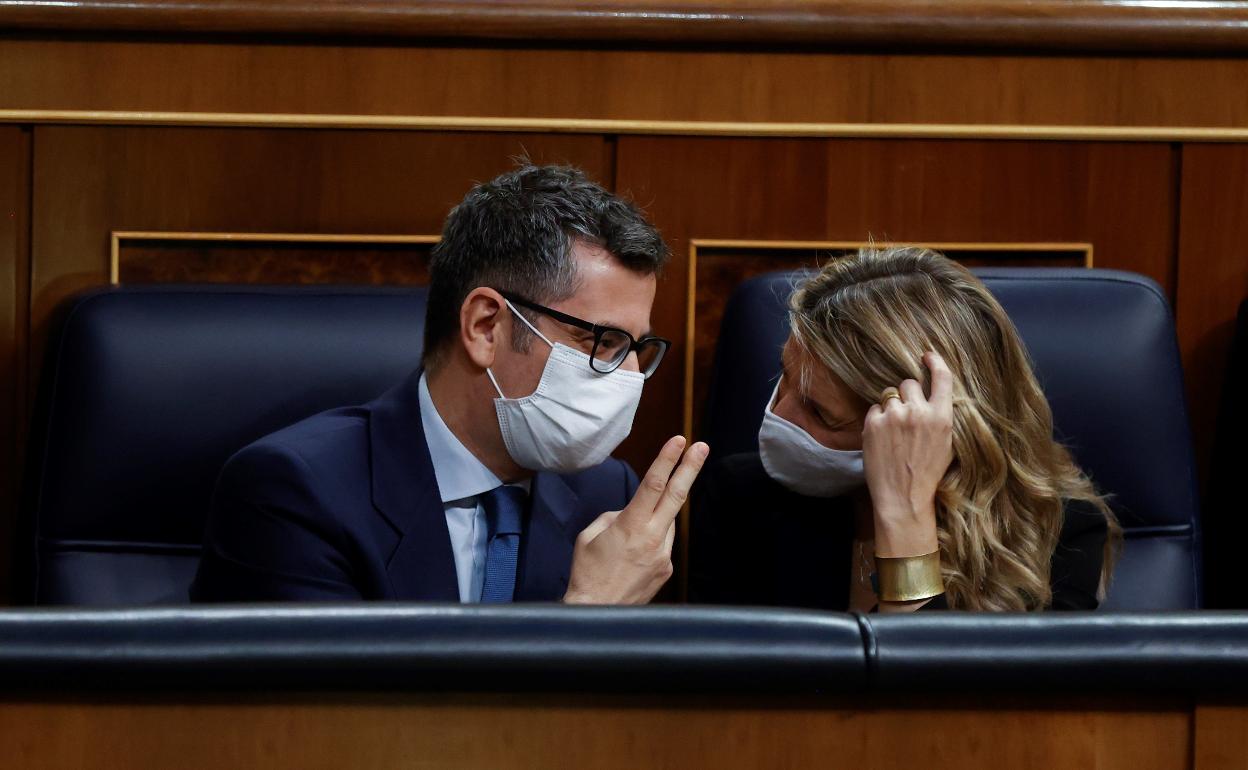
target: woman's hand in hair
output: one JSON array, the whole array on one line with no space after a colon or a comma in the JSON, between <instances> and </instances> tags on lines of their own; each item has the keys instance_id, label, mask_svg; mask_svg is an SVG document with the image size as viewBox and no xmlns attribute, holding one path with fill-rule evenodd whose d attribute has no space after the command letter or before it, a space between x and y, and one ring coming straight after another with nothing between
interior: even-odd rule
<instances>
[{"instance_id":1,"label":"woman's hand in hair","mask_svg":"<svg viewBox=\"0 0 1248 770\"><path fill-rule=\"evenodd\" d=\"M935 503L937 488L953 459L952 437L953 411L952 407L953 377L944 360L936 352L927 352L922 359L930 373L930 396L925 395L920 384L911 379L898 384L895 398L887 391L881 403L872 406L866 416L863 434L864 465L875 521L875 554L882 557L906 557L931 553L938 548Z\"/></svg>"}]
</instances>

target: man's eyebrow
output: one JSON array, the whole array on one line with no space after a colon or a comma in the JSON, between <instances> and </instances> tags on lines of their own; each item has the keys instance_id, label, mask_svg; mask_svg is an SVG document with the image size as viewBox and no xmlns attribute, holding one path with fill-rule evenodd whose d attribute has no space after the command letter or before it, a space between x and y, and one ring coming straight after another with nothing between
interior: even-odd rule
<instances>
[{"instance_id":1,"label":"man's eyebrow","mask_svg":"<svg viewBox=\"0 0 1248 770\"><path fill-rule=\"evenodd\" d=\"M602 327L608 327L627 331L627 328L625 324L619 322L609 321L594 321L595 325ZM649 327L636 339L653 335L653 327Z\"/></svg>"},{"instance_id":2,"label":"man's eyebrow","mask_svg":"<svg viewBox=\"0 0 1248 770\"><path fill-rule=\"evenodd\" d=\"M578 334L588 335L592 333L589 330L575 323L551 317L551 319L562 326ZM587 323L595 323L591 321L584 321ZM577 318L573 314L572 318ZM585 319L577 319L581 321Z\"/></svg>"}]
</instances>

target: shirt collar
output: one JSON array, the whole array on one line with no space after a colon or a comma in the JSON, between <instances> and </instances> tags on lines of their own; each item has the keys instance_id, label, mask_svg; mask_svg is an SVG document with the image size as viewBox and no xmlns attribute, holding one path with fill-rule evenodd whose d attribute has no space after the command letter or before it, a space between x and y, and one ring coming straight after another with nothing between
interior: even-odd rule
<instances>
[{"instance_id":1,"label":"shirt collar","mask_svg":"<svg viewBox=\"0 0 1248 770\"><path fill-rule=\"evenodd\" d=\"M473 498L502 485L502 481L462 444L441 418L434 404L427 385L427 375L422 373L418 383L419 405L423 429L441 499L444 504L467 498ZM516 485L528 489L528 479Z\"/></svg>"}]
</instances>

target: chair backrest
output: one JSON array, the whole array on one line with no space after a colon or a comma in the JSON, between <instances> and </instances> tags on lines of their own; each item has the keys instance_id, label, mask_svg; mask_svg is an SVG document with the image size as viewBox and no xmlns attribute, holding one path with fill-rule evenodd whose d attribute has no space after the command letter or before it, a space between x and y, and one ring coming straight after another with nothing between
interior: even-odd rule
<instances>
[{"instance_id":1,"label":"chair backrest","mask_svg":"<svg viewBox=\"0 0 1248 770\"><path fill-rule=\"evenodd\" d=\"M158 287L110 288L79 297L67 311L42 384L40 416L32 433L31 469L23 514L35 553L24 576L29 598L40 603L88 605L184 601L194 573L211 493L219 471L229 455L257 438L321 410L369 401L417 367L422 353L426 289L307 287Z\"/></svg>"},{"instance_id":2,"label":"chair backrest","mask_svg":"<svg viewBox=\"0 0 1248 770\"><path fill-rule=\"evenodd\" d=\"M1164 294L1152 280L1130 273L1098 269L996 268L975 271L1006 309L1028 348L1038 376L1054 412L1057 435L1110 501L1126 530L1126 542L1104 607L1108 609L1177 609L1201 606L1200 532L1194 462L1173 320ZM779 351L788 333L786 302L800 273L766 274L743 283L730 298L722 324L701 436L710 443L715 456L757 450L757 433L773 376L779 371Z\"/></svg>"}]
</instances>

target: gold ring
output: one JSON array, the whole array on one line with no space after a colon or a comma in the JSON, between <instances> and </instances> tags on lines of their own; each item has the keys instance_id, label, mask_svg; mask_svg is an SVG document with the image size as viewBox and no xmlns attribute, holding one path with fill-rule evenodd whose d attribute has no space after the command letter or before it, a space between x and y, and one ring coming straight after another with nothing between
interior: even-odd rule
<instances>
[{"instance_id":1,"label":"gold ring","mask_svg":"<svg viewBox=\"0 0 1248 770\"><path fill-rule=\"evenodd\" d=\"M879 403L881 407L885 406L888 400L893 399L902 400L900 395L895 389L889 389L882 397Z\"/></svg>"}]
</instances>

